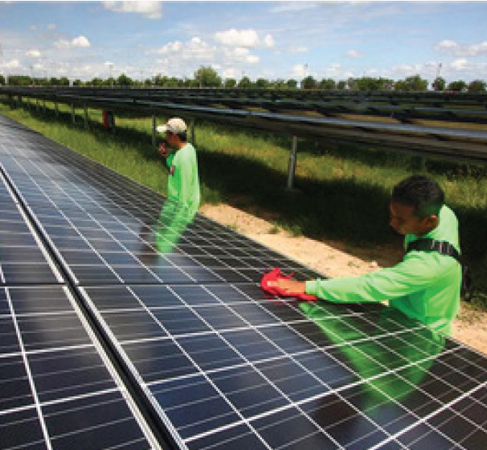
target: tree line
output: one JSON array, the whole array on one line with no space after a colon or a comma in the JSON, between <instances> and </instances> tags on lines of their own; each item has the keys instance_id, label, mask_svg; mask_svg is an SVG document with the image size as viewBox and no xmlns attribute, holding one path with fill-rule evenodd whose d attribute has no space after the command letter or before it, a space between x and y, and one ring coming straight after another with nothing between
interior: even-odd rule
<instances>
[{"instance_id":1,"label":"tree line","mask_svg":"<svg viewBox=\"0 0 487 450\"><path fill-rule=\"evenodd\" d=\"M0 74L0 85L6 84L20 86L71 86L118 87L156 87L173 88L177 87L194 88L238 88L247 89L251 88L270 89L302 89L366 91L425 91L429 90L438 91L480 93L486 92L486 82L479 80L475 80L468 83L462 80L448 82L442 77L437 77L431 84L419 75L410 76L402 80L394 80L385 78L363 77L337 81L328 77L319 81L310 75L299 81L295 79L287 79L267 80L262 78L252 81L249 77L245 76L238 80L234 78L228 78L222 79L212 67L201 67L194 73L193 78L181 78L159 75L143 80L135 80L124 74L116 78L112 77L105 79L96 77L88 81L75 80L71 82L67 77L38 78L22 75L12 75L7 78Z\"/></svg>"}]
</instances>

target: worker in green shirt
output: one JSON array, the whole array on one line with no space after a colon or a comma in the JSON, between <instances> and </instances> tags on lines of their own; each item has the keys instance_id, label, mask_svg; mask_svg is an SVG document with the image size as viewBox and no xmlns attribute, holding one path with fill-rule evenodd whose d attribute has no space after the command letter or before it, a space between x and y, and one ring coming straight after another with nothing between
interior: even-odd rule
<instances>
[{"instance_id":1,"label":"worker in green shirt","mask_svg":"<svg viewBox=\"0 0 487 450\"><path fill-rule=\"evenodd\" d=\"M195 148L187 140L187 125L181 118L172 118L165 124L157 127L157 131L164 137L159 145L159 153L164 158L168 172L167 199L162 208L156 228L156 243L160 253L170 253L187 227L192 221L200 205L200 188L197 159ZM176 152L170 152L169 148L173 148Z\"/></svg>"},{"instance_id":2,"label":"worker in green shirt","mask_svg":"<svg viewBox=\"0 0 487 450\"><path fill-rule=\"evenodd\" d=\"M157 127L157 131L163 135L163 141L159 146L159 152L164 159L169 172L167 190L167 195L169 199L179 202L187 208L192 213L196 213L199 207L200 201L200 188L197 159L195 148L191 144L187 142L187 126L183 119L179 118L172 118L165 124ZM168 147L175 149L174 153L169 152Z\"/></svg>"},{"instance_id":3,"label":"worker in green shirt","mask_svg":"<svg viewBox=\"0 0 487 450\"><path fill-rule=\"evenodd\" d=\"M409 317L420 321L434 330L447 335L451 334L452 323L459 310L462 275L461 265L451 256L434 251L412 251L406 253L402 261L394 267L382 269L366 275L304 281L281 279L268 284L280 288L290 295L310 294L322 299L337 303L381 302L389 299L389 306L397 309ZM453 211L444 204L444 193L435 181L420 175L414 175L402 181L394 187L390 202L390 226L405 237L405 249L410 242L423 238L449 242L459 253L458 221Z\"/></svg>"}]
</instances>

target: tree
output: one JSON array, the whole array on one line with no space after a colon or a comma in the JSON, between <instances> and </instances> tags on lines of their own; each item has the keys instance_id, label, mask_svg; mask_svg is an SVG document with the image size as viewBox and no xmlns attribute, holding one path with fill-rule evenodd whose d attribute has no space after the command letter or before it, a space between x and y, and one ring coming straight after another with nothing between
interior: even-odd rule
<instances>
[{"instance_id":1,"label":"tree","mask_svg":"<svg viewBox=\"0 0 487 450\"><path fill-rule=\"evenodd\" d=\"M482 93L486 92L486 84L484 81L480 80L475 80L471 82L470 82L467 88L468 92L477 93Z\"/></svg>"},{"instance_id":2,"label":"tree","mask_svg":"<svg viewBox=\"0 0 487 450\"><path fill-rule=\"evenodd\" d=\"M395 83L395 91L426 91L428 84L427 80L423 79L419 75L415 75L406 78L405 80L400 80Z\"/></svg>"},{"instance_id":3,"label":"tree","mask_svg":"<svg viewBox=\"0 0 487 450\"><path fill-rule=\"evenodd\" d=\"M346 81L347 88L350 90L354 91L358 89L358 85L356 79L355 79L351 77Z\"/></svg>"},{"instance_id":4,"label":"tree","mask_svg":"<svg viewBox=\"0 0 487 450\"><path fill-rule=\"evenodd\" d=\"M205 67L201 66L194 74L194 79L198 81L200 87L221 87L222 83L222 79L214 69L209 66Z\"/></svg>"},{"instance_id":5,"label":"tree","mask_svg":"<svg viewBox=\"0 0 487 450\"><path fill-rule=\"evenodd\" d=\"M156 86L165 86L168 80L168 78L167 76L163 76L160 74L159 74L155 76L153 80L153 84Z\"/></svg>"},{"instance_id":6,"label":"tree","mask_svg":"<svg viewBox=\"0 0 487 450\"><path fill-rule=\"evenodd\" d=\"M77 79L73 81L73 86L83 86L84 84L81 80Z\"/></svg>"},{"instance_id":7,"label":"tree","mask_svg":"<svg viewBox=\"0 0 487 450\"><path fill-rule=\"evenodd\" d=\"M457 80L459 81L454 81L449 83L447 87L447 90L457 92L462 92L466 91L467 87L467 83L466 82L462 80Z\"/></svg>"},{"instance_id":8,"label":"tree","mask_svg":"<svg viewBox=\"0 0 487 450\"><path fill-rule=\"evenodd\" d=\"M301 84L301 88L307 90L312 89L316 89L318 86L318 84L316 80L311 76L308 76L302 80Z\"/></svg>"},{"instance_id":9,"label":"tree","mask_svg":"<svg viewBox=\"0 0 487 450\"><path fill-rule=\"evenodd\" d=\"M380 78L367 77L363 77L354 80L355 86L356 89L362 91L378 91L391 90L394 85L393 80L388 79L380 77Z\"/></svg>"},{"instance_id":10,"label":"tree","mask_svg":"<svg viewBox=\"0 0 487 450\"><path fill-rule=\"evenodd\" d=\"M283 89L288 89L288 86L285 80L281 79L278 79L271 82L270 81L269 88L278 89L282 90Z\"/></svg>"},{"instance_id":11,"label":"tree","mask_svg":"<svg viewBox=\"0 0 487 450\"><path fill-rule=\"evenodd\" d=\"M170 77L172 78L167 78L167 80L165 84L165 87L183 87L183 81L175 77Z\"/></svg>"},{"instance_id":12,"label":"tree","mask_svg":"<svg viewBox=\"0 0 487 450\"><path fill-rule=\"evenodd\" d=\"M331 90L336 89L336 84L335 80L329 78L327 79L322 79L319 83L318 87L321 89L326 90Z\"/></svg>"},{"instance_id":13,"label":"tree","mask_svg":"<svg viewBox=\"0 0 487 450\"><path fill-rule=\"evenodd\" d=\"M126 86L124 87L133 86L134 84L134 82L131 78L124 74L121 74L116 81L116 84L120 86Z\"/></svg>"},{"instance_id":14,"label":"tree","mask_svg":"<svg viewBox=\"0 0 487 450\"><path fill-rule=\"evenodd\" d=\"M198 80L187 78L182 82L184 87L194 88L198 88L199 87L199 83Z\"/></svg>"},{"instance_id":15,"label":"tree","mask_svg":"<svg viewBox=\"0 0 487 450\"><path fill-rule=\"evenodd\" d=\"M347 82L343 80L340 80L337 84L336 88L339 90L345 90L347 87Z\"/></svg>"},{"instance_id":16,"label":"tree","mask_svg":"<svg viewBox=\"0 0 487 450\"><path fill-rule=\"evenodd\" d=\"M6 81L4 76L2 75L0 75L0 83L1 85L5 85Z\"/></svg>"},{"instance_id":17,"label":"tree","mask_svg":"<svg viewBox=\"0 0 487 450\"><path fill-rule=\"evenodd\" d=\"M31 77L22 75L12 75L8 77L8 84L10 85L23 86L28 86L34 83ZM47 80L40 79L39 81L46 85L45 81ZM37 83L40 84L42 83Z\"/></svg>"},{"instance_id":18,"label":"tree","mask_svg":"<svg viewBox=\"0 0 487 450\"><path fill-rule=\"evenodd\" d=\"M298 85L298 84L297 80L291 79L290 79L286 81L286 84L289 89L296 89Z\"/></svg>"},{"instance_id":19,"label":"tree","mask_svg":"<svg viewBox=\"0 0 487 450\"><path fill-rule=\"evenodd\" d=\"M89 85L97 87L102 86L103 86L104 82L101 78L95 77L97 78L92 79L91 82L88 82Z\"/></svg>"},{"instance_id":20,"label":"tree","mask_svg":"<svg viewBox=\"0 0 487 450\"><path fill-rule=\"evenodd\" d=\"M269 87L269 81L265 79L261 78L258 78L256 81L255 85L257 88L264 89L268 87Z\"/></svg>"},{"instance_id":21,"label":"tree","mask_svg":"<svg viewBox=\"0 0 487 450\"><path fill-rule=\"evenodd\" d=\"M246 76L244 76L239 82L237 87L240 88L247 89L252 87L252 83L250 79Z\"/></svg>"},{"instance_id":22,"label":"tree","mask_svg":"<svg viewBox=\"0 0 487 450\"><path fill-rule=\"evenodd\" d=\"M233 78L227 78L226 80L225 78L224 87L227 88L235 88L237 84L237 80Z\"/></svg>"},{"instance_id":23,"label":"tree","mask_svg":"<svg viewBox=\"0 0 487 450\"><path fill-rule=\"evenodd\" d=\"M437 77L433 82L431 86L434 91L444 91L445 89L446 84L446 80L442 77Z\"/></svg>"}]
</instances>

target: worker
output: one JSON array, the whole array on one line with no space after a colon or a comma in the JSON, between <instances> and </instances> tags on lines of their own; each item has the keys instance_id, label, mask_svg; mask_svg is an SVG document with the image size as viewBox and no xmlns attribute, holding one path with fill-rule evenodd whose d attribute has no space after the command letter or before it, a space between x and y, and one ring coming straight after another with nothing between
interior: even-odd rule
<instances>
[{"instance_id":1,"label":"worker","mask_svg":"<svg viewBox=\"0 0 487 450\"><path fill-rule=\"evenodd\" d=\"M187 126L183 119L179 118L172 118L165 124L157 127L157 131L162 134L163 139L159 145L159 153L165 160L166 166L169 172L167 190L167 195L169 199L180 203L186 207L190 213L196 213L200 204L200 186L196 151L192 144L187 142ZM174 153L170 152L169 148L175 149Z\"/></svg>"},{"instance_id":2,"label":"worker","mask_svg":"<svg viewBox=\"0 0 487 450\"><path fill-rule=\"evenodd\" d=\"M359 276L350 276L331 279L319 279L304 281L282 278L275 281L269 281L269 286L278 288L286 295L312 295L320 299L336 303L382 302L388 299L390 307L396 308L410 318L418 320L436 331L447 335L451 334L452 323L459 311L462 274L461 264L453 257L436 251L413 250L406 253L402 261L395 266ZM410 243L424 239L432 239L436 242L444 242L460 254L458 227L458 221L453 211L444 204L444 193L435 181L423 175L413 175L395 186L389 203L391 227L399 233L405 235L405 249Z\"/></svg>"}]
</instances>

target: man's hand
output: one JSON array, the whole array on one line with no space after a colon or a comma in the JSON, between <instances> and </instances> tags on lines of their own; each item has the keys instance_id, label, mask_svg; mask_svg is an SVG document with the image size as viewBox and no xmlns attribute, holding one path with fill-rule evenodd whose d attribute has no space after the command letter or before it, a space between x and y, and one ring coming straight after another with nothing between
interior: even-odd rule
<instances>
[{"instance_id":1,"label":"man's hand","mask_svg":"<svg viewBox=\"0 0 487 450\"><path fill-rule=\"evenodd\" d=\"M167 159L168 155L169 157L169 152L167 148L166 149L166 145L164 142L160 142L158 149L159 153L162 157Z\"/></svg>"},{"instance_id":2,"label":"man's hand","mask_svg":"<svg viewBox=\"0 0 487 450\"><path fill-rule=\"evenodd\" d=\"M290 279L280 279L276 281L269 281L267 286L274 287L278 287L285 290L288 294L295 295L304 294L306 286L304 281L298 281Z\"/></svg>"}]
</instances>

